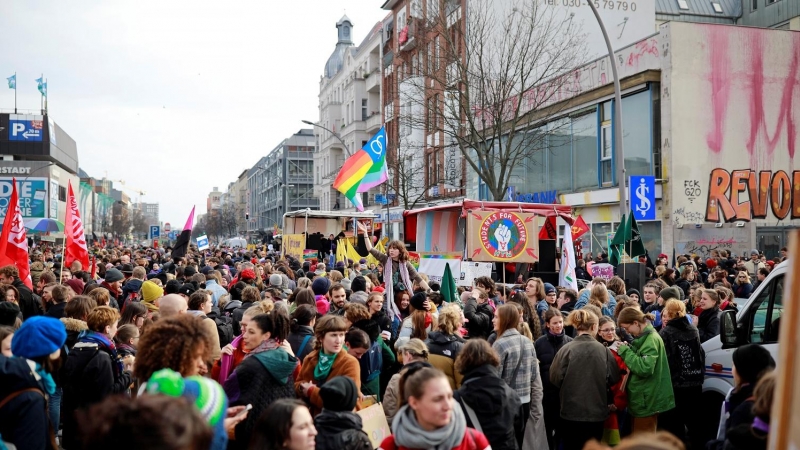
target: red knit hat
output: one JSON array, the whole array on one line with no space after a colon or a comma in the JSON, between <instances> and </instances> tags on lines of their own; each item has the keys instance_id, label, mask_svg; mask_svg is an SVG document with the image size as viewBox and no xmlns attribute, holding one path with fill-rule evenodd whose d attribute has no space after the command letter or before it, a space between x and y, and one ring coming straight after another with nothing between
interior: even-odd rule
<instances>
[{"instance_id":1,"label":"red knit hat","mask_svg":"<svg viewBox=\"0 0 800 450\"><path fill-rule=\"evenodd\" d=\"M257 277L256 276L254 271L250 269L246 269L241 272L240 279L243 280L248 279L253 280Z\"/></svg>"}]
</instances>

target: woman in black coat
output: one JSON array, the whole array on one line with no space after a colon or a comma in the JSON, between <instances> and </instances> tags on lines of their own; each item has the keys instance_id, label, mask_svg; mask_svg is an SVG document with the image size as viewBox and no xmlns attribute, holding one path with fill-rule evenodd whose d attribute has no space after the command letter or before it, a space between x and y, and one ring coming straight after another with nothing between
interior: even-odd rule
<instances>
[{"instance_id":1,"label":"woman in black coat","mask_svg":"<svg viewBox=\"0 0 800 450\"><path fill-rule=\"evenodd\" d=\"M699 306L702 311L699 316L694 316L692 324L696 326L698 330L701 343L706 341L720 334L720 322L719 315L720 311L719 307L720 299L717 291L709 289L703 289Z\"/></svg>"},{"instance_id":2,"label":"woman in black coat","mask_svg":"<svg viewBox=\"0 0 800 450\"><path fill-rule=\"evenodd\" d=\"M536 354L539 361L541 377L543 386L543 405L545 425L547 432L548 444L551 450L557 448L558 439L557 434L557 426L560 419L560 397L559 388L550 382L550 367L557 352L567 343L572 341L571 337L565 335L563 316L559 310L551 308L544 312L545 328L544 334L536 340L535 345Z\"/></svg>"},{"instance_id":3,"label":"woman in black coat","mask_svg":"<svg viewBox=\"0 0 800 450\"><path fill-rule=\"evenodd\" d=\"M462 408L469 427L479 430L485 435L494 450L518 450L514 427L508 425L515 423L521 407L519 396L498 374L499 358L488 342L482 339L472 339L467 341L456 361L456 370L464 375L461 387L452 395Z\"/></svg>"}]
</instances>

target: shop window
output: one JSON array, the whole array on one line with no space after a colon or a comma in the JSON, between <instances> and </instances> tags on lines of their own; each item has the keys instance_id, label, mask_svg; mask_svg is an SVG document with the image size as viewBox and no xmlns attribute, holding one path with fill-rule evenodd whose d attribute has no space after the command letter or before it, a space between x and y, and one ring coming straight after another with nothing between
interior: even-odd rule
<instances>
[{"instance_id":1,"label":"shop window","mask_svg":"<svg viewBox=\"0 0 800 450\"><path fill-rule=\"evenodd\" d=\"M591 163L597 159L597 138L598 134L597 125L597 114L595 110L591 113L578 117L572 119L573 149L573 159L572 174L574 182L574 189L577 191L592 188L597 188L598 184L598 169L597 164Z\"/></svg>"},{"instance_id":2,"label":"shop window","mask_svg":"<svg viewBox=\"0 0 800 450\"><path fill-rule=\"evenodd\" d=\"M612 115L613 113L612 102L608 101L601 105L601 123L600 162L601 185L608 186L613 183L613 146Z\"/></svg>"},{"instance_id":3,"label":"shop window","mask_svg":"<svg viewBox=\"0 0 800 450\"><path fill-rule=\"evenodd\" d=\"M548 190L556 190L561 192L572 191L572 166L573 162L572 153L572 141L570 119L566 119L553 122L549 125L548 144L547 150L549 182Z\"/></svg>"}]
</instances>

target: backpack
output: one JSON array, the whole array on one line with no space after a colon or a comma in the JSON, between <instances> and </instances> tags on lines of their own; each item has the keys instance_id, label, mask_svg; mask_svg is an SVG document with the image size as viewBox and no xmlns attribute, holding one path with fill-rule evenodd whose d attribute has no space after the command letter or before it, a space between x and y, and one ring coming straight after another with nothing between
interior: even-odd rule
<instances>
[{"instance_id":1,"label":"backpack","mask_svg":"<svg viewBox=\"0 0 800 450\"><path fill-rule=\"evenodd\" d=\"M213 320L216 326L219 338L220 343L220 347L224 347L232 342L234 338L233 321L231 317L223 316L213 317L215 318L208 317L208 319Z\"/></svg>"},{"instance_id":2,"label":"backpack","mask_svg":"<svg viewBox=\"0 0 800 450\"><path fill-rule=\"evenodd\" d=\"M379 339L374 340L366 354L364 354L360 360L362 372L362 379L368 382L373 380L379 376L383 365L382 348Z\"/></svg>"}]
</instances>

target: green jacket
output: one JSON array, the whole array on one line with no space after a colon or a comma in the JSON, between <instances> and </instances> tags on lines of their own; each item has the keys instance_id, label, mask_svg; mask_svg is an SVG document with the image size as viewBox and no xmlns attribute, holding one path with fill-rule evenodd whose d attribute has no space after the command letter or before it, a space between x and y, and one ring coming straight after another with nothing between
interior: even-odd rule
<instances>
[{"instance_id":1,"label":"green jacket","mask_svg":"<svg viewBox=\"0 0 800 450\"><path fill-rule=\"evenodd\" d=\"M663 341L651 324L646 326L642 334L629 345L623 345L619 347L618 353L628 367L630 374L627 384L629 411L633 417L646 417L662 413L674 408L675 404L670 372L668 361Z\"/></svg>"}]
</instances>

